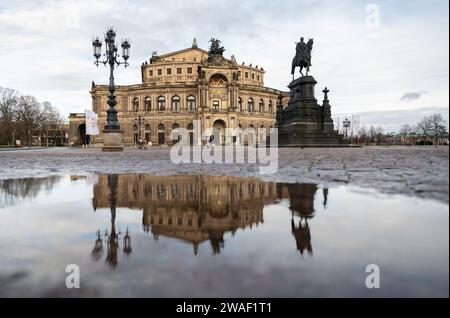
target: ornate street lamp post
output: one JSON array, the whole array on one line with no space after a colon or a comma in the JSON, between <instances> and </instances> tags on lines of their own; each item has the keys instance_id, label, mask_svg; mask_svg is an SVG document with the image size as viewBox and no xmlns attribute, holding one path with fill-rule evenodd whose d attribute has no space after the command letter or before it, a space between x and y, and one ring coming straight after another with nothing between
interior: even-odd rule
<instances>
[{"instance_id":1,"label":"ornate street lamp post","mask_svg":"<svg viewBox=\"0 0 450 318\"><path fill-rule=\"evenodd\" d=\"M102 55L102 43L98 37L94 39L92 43L93 47L93 54L96 60L94 65L98 66L101 63L110 67L109 90L109 94L107 103L110 107L107 111L107 119L104 131L104 144L103 151L123 151L123 141L122 132L118 120L117 111L115 107L117 104L116 98L114 94L116 88L114 81L114 68L121 65L128 66L129 53L130 49L130 44L127 39L123 40L121 45L122 51L122 57L123 61L120 61L120 55L118 54L118 50L115 39L116 38L116 34L113 28L109 28L104 37L106 49L103 55L106 60L99 60Z\"/></svg>"},{"instance_id":2,"label":"ornate street lamp post","mask_svg":"<svg viewBox=\"0 0 450 318\"><path fill-rule=\"evenodd\" d=\"M348 118L345 118L343 122L343 125L345 129L345 137L348 138L348 128L350 127L351 123Z\"/></svg>"}]
</instances>

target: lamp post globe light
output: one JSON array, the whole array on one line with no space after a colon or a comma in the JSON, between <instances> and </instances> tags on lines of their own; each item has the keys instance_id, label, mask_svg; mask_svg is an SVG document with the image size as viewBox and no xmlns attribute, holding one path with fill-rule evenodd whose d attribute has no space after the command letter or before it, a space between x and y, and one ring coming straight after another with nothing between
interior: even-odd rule
<instances>
[{"instance_id":1,"label":"lamp post globe light","mask_svg":"<svg viewBox=\"0 0 450 318\"><path fill-rule=\"evenodd\" d=\"M105 53L102 54L102 41L97 37L92 41L93 50L93 54L95 58L94 64L98 67L100 63L110 67L110 75L108 88L109 92L107 103L109 107L107 111L107 118L105 127L103 131L103 136L104 142L103 151L123 151L123 138L122 131L119 124L117 112L115 108L117 104L116 98L114 94L116 88L114 81L114 68L122 65L126 68L128 65L130 46L129 40L126 39L122 41L121 45L122 51L120 57L116 43L116 34L113 28L109 27L104 36L105 48ZM105 60L100 60L103 54Z\"/></svg>"}]
</instances>

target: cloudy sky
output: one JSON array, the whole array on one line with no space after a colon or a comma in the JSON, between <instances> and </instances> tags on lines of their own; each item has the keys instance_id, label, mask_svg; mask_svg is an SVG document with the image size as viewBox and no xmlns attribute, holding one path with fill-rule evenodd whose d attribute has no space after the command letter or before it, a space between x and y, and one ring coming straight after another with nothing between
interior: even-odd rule
<instances>
[{"instance_id":1,"label":"cloudy sky","mask_svg":"<svg viewBox=\"0 0 450 318\"><path fill-rule=\"evenodd\" d=\"M24 94L34 95L41 101L49 101L65 115L71 112L80 112L90 107L90 82L107 83L107 69L93 66L91 43L93 35L101 35L107 26L113 25L117 31L118 38L129 37L132 43L130 68L117 70L116 79L118 84L134 84L140 82L140 66L143 61L148 60L154 50L161 54L189 47L196 36L200 47L207 49L210 37L220 38L226 49L225 56L235 55L238 61L262 66L266 69L265 85L284 90L291 79L290 66L298 37L315 38L311 74L319 81L318 88L328 86L334 113L352 113L382 111L414 112L413 109L438 108L448 113L449 99L449 9L447 0L376 1L266 0L155 0L151 1L113 0L90 0L72 1L42 0L30 1L0 0L0 86L13 88Z\"/></svg>"}]
</instances>

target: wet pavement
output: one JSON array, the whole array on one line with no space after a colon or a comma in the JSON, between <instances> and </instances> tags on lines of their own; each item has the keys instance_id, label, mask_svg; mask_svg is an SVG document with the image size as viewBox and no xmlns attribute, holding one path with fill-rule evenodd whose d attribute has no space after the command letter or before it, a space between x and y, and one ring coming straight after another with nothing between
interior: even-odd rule
<instances>
[{"instance_id":1,"label":"wet pavement","mask_svg":"<svg viewBox=\"0 0 450 318\"><path fill-rule=\"evenodd\" d=\"M388 194L372 189L356 186L354 182L329 187L312 182L294 183L264 181L254 177L192 175L106 174L81 173L69 175L56 173L66 169L88 169L84 161L93 161L98 166L103 162L126 162L115 169L139 169L146 159L164 160L165 152L160 149L150 153L134 152L107 156L95 151L74 151L36 152L34 160L28 161L16 154L11 166L26 162L25 174L35 165L46 162L40 173L44 174L52 166L56 167L52 174L35 178L3 178L0 183L0 297L62 297L85 296L114 297L424 297L448 297L449 237L448 203L444 200L426 199L411 195ZM380 269L380 289L368 289L366 285L366 266L375 263ZM80 289L66 289L66 266L74 263L80 270ZM285 168L305 160L297 154L285 154ZM345 160L347 167L357 167L349 155ZM431 163L441 156L435 154L426 156ZM323 157L315 166L320 168L327 159ZM384 155L379 154L371 162L379 162ZM390 155L391 162L400 155ZM72 162L64 168L62 162Z\"/></svg>"},{"instance_id":2,"label":"wet pavement","mask_svg":"<svg viewBox=\"0 0 450 318\"><path fill-rule=\"evenodd\" d=\"M260 175L260 165L251 163L235 164L216 163L212 164L174 164L170 159L170 147L152 147L148 150L139 150L127 147L123 153L102 153L99 148L84 149L78 148L53 148L42 150L0 152L0 179L34 176L40 176L86 172L111 173L120 173L129 172L162 175L189 174L218 176L223 175L253 177L259 177L267 181L294 183L315 183L329 187L345 184L374 189L387 194L404 194L416 197L436 199L448 203L449 199L449 147L369 147L348 149L344 148L280 148L278 156L278 171L274 174Z\"/></svg>"}]
</instances>

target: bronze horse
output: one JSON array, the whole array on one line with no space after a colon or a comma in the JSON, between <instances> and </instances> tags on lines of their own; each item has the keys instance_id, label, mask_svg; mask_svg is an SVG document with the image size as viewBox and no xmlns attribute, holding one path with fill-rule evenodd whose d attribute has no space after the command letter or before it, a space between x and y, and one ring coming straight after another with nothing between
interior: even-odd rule
<instances>
[{"instance_id":1,"label":"bronze horse","mask_svg":"<svg viewBox=\"0 0 450 318\"><path fill-rule=\"evenodd\" d=\"M313 39L309 39L304 48L303 48L298 44L297 43L296 54L294 58L293 57L291 73L294 79L294 73L297 66L300 68L300 73L303 77L303 71L302 73L303 68L306 68L306 74L307 76L310 69L311 63L311 53L313 46Z\"/></svg>"}]
</instances>

